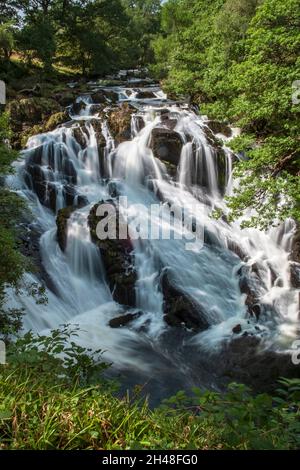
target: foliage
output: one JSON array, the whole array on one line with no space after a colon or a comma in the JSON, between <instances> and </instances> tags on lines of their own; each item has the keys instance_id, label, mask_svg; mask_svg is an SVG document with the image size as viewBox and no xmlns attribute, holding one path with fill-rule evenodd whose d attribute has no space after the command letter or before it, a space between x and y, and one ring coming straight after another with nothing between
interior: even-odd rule
<instances>
[{"instance_id":1,"label":"foliage","mask_svg":"<svg viewBox=\"0 0 300 470\"><path fill-rule=\"evenodd\" d=\"M0 445L2 449L109 449L274 449L297 449L300 443L300 384L299 380L282 380L275 397L265 394L253 395L248 388L242 385L232 384L226 393L205 392L195 389L193 397L187 397L184 392L179 392L158 408L152 410L145 399L140 398L138 386L133 396L117 397L115 385L102 376L108 365L101 361L101 351L94 353L77 345L72 339L76 331L63 326L61 330L52 331L49 336L35 336L30 333L8 347L7 366L0 366Z\"/></svg>"},{"instance_id":2,"label":"foliage","mask_svg":"<svg viewBox=\"0 0 300 470\"><path fill-rule=\"evenodd\" d=\"M30 64L34 59L43 64L46 74L50 74L53 64L58 63L65 66L70 66L86 75L104 74L122 67L134 67L147 64L154 57L148 43L160 29L160 0L133 1L129 0L69 0L64 2L57 0L12 0L9 8L0 10L0 50L1 48L1 31L12 17L18 27L15 29L13 38L16 51L24 56Z\"/></svg>"},{"instance_id":3,"label":"foliage","mask_svg":"<svg viewBox=\"0 0 300 470\"><path fill-rule=\"evenodd\" d=\"M215 0L209 3L200 1L170 0L163 5L162 20L163 35L155 40L153 45L158 63L154 70L163 77L166 89L173 93L190 95L193 101L200 103L203 113L220 120L226 119L242 128L245 147L239 145L242 141L238 139L239 151L248 157L237 166L236 174L240 179L240 186L229 203L232 210L232 218L248 211L251 215L247 223L265 228L270 224L288 217L300 219L299 190L300 153L298 131L300 107L292 102L293 85L300 77L299 53L300 49L300 15L298 0ZM253 141L249 149L249 140ZM237 143L230 143L235 148Z\"/></svg>"},{"instance_id":4,"label":"foliage","mask_svg":"<svg viewBox=\"0 0 300 470\"><path fill-rule=\"evenodd\" d=\"M14 36L12 28L12 23L10 22L5 22L7 23L0 24L0 51L2 56L7 60L8 60L11 55L14 45Z\"/></svg>"}]
</instances>

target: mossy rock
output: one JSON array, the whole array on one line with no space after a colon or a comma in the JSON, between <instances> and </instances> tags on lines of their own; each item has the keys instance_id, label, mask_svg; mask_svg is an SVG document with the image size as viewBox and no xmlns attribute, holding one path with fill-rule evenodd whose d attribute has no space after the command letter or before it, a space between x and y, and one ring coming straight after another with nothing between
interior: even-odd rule
<instances>
[{"instance_id":1,"label":"mossy rock","mask_svg":"<svg viewBox=\"0 0 300 470\"><path fill-rule=\"evenodd\" d=\"M39 125L34 125L34 126L26 130L22 133L20 134L19 139L20 144L22 148L26 147L29 138L33 136L44 132L44 130L43 126Z\"/></svg>"},{"instance_id":2,"label":"mossy rock","mask_svg":"<svg viewBox=\"0 0 300 470\"><path fill-rule=\"evenodd\" d=\"M60 112L52 114L45 124L45 131L47 132L51 131L55 129L61 124L62 124L67 121L69 117L67 112L65 111L61 112Z\"/></svg>"},{"instance_id":3,"label":"mossy rock","mask_svg":"<svg viewBox=\"0 0 300 470\"><path fill-rule=\"evenodd\" d=\"M119 143L125 141L130 140L131 136L131 117L134 112L134 110L126 103L119 108L111 111L108 118L108 122L110 130L113 136Z\"/></svg>"},{"instance_id":4,"label":"mossy rock","mask_svg":"<svg viewBox=\"0 0 300 470\"><path fill-rule=\"evenodd\" d=\"M56 101L52 99L40 98L35 97L33 98L26 98L19 100L14 100L8 104L8 109L13 128L16 125L23 124L24 122L30 125L38 124L42 121L48 116L53 113L61 111L60 105Z\"/></svg>"}]
</instances>

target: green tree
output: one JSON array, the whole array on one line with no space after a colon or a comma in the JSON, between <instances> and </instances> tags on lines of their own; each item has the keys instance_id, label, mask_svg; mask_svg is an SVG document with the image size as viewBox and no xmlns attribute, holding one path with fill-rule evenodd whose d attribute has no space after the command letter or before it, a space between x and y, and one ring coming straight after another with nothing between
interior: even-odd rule
<instances>
[{"instance_id":1,"label":"green tree","mask_svg":"<svg viewBox=\"0 0 300 470\"><path fill-rule=\"evenodd\" d=\"M14 40L14 35L11 21L7 23L4 23L0 24L0 53L4 58L5 60L9 60L10 56L11 56L15 41Z\"/></svg>"}]
</instances>

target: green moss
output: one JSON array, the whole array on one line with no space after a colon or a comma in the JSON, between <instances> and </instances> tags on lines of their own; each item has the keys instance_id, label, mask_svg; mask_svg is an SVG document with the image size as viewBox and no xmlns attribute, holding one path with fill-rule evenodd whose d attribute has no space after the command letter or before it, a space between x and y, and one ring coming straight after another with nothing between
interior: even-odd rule
<instances>
[{"instance_id":1,"label":"green moss","mask_svg":"<svg viewBox=\"0 0 300 470\"><path fill-rule=\"evenodd\" d=\"M45 131L50 131L54 130L57 126L63 123L68 119L68 115L67 112L63 111L64 112L60 112L52 114L45 124Z\"/></svg>"}]
</instances>

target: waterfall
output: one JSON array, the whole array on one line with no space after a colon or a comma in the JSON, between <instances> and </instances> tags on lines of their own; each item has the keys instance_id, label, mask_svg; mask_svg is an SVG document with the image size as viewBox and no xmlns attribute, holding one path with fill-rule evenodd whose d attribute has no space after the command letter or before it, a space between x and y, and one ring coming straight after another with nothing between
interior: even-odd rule
<instances>
[{"instance_id":1,"label":"waterfall","mask_svg":"<svg viewBox=\"0 0 300 470\"><path fill-rule=\"evenodd\" d=\"M224 198L238 182L232 180L232 154L226 141L223 147L212 142L205 120L183 106L173 104L156 86L142 89L114 87L120 102L129 101L138 108L131 118L131 140L116 146L106 120L91 115L91 95L87 94L78 98L77 103L84 102L86 106L77 115L70 111L71 121L51 132L32 137L22 153L22 160L16 163L18 177L9 177L8 184L26 199L35 216L35 223L41 233L40 248L42 264L53 286L47 289L48 305L37 306L29 296L11 294L11 305L22 305L26 311L24 326L38 332L54 328L65 322L82 325L79 341L83 344L105 349L106 355L117 367L150 371L152 363L164 358L175 369L186 371L186 360L175 364L168 353L162 339L167 332L173 333L164 318L165 301L162 280L164 273L170 273L173 288L192 301L210 327L195 333L185 341L192 347L211 349L232 338L234 325L241 324L245 333L261 336L271 348L287 350L299 327L299 291L291 286L290 255L295 226L291 220L267 233L254 229L241 229L241 219L230 224L225 220L228 212ZM120 207L132 228L136 217L153 224L158 233L171 233L170 239L155 238L132 240L133 250L132 262L137 276L135 285L136 307L120 305L113 300L114 292L110 288L101 250L92 241L88 221L89 213L96 203L113 198L116 203L119 195L127 197L127 207ZM183 211L203 230L204 244L194 242L191 250L186 249L187 239L178 239L174 222L166 210L171 206ZM177 167L172 175L174 151L170 153L171 163L156 155L152 140L153 132L156 128L173 133L183 142ZM56 215L60 210L67 207L74 208L66 224L66 248L63 253L57 242ZM111 329L108 324L111 319L126 312L137 313L141 313L127 328ZM212 210L221 209L225 216L219 220L212 218ZM100 135L106 144L102 152L98 149ZM28 273L27 278L39 281L36 277ZM247 291L254 292L251 303ZM112 196L112 183L117 189ZM191 230L186 228L186 235L191 235ZM157 208L155 213L151 212L153 205Z\"/></svg>"}]
</instances>

